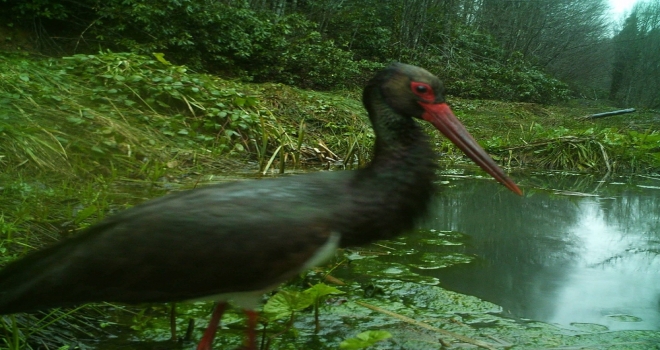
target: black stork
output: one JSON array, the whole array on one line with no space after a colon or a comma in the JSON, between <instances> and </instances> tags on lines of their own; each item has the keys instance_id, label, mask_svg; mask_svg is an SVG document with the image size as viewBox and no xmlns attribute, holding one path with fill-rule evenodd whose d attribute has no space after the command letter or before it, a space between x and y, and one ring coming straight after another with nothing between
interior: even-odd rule
<instances>
[{"instance_id":1,"label":"black stork","mask_svg":"<svg viewBox=\"0 0 660 350\"><path fill-rule=\"evenodd\" d=\"M255 349L256 308L261 295L306 269L323 262L333 255L337 247L355 246L393 237L413 227L415 220L424 214L434 190L436 159L424 133L414 119L426 120L431 123L488 173L516 194L522 193L477 143L453 114L445 102L443 86L438 78L421 68L396 62L375 75L364 89L363 100L376 135L374 158L367 167L354 171L316 173L265 180L246 181L210 186L171 194L136 206L106 219L73 238L27 256L6 266L0 273L0 315L101 301L129 303L165 302L202 299L219 300L209 325L198 346L199 350L210 350L220 318L229 300L246 311L248 318L246 348Z\"/></svg>"}]
</instances>

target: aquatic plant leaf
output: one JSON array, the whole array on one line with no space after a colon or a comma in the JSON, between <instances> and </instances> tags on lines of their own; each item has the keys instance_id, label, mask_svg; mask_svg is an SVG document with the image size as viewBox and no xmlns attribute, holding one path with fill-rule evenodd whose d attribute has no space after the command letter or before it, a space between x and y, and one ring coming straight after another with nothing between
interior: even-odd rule
<instances>
[{"instance_id":1,"label":"aquatic plant leaf","mask_svg":"<svg viewBox=\"0 0 660 350\"><path fill-rule=\"evenodd\" d=\"M294 312L304 309L312 305L314 300L310 294L294 291L288 291L284 290L279 292L269 299L264 306L263 310L270 320L274 320L289 316Z\"/></svg>"},{"instance_id":2,"label":"aquatic plant leaf","mask_svg":"<svg viewBox=\"0 0 660 350\"><path fill-rule=\"evenodd\" d=\"M392 337L391 333L384 331L366 331L359 334L354 338L350 338L345 340L340 343L340 349L363 349L372 346L378 342Z\"/></svg>"},{"instance_id":3,"label":"aquatic plant leaf","mask_svg":"<svg viewBox=\"0 0 660 350\"><path fill-rule=\"evenodd\" d=\"M309 295L312 299L312 300L316 300L325 296L333 294L343 294L344 292L334 287L329 286L323 283L318 283L304 291L303 290L303 294Z\"/></svg>"}]
</instances>

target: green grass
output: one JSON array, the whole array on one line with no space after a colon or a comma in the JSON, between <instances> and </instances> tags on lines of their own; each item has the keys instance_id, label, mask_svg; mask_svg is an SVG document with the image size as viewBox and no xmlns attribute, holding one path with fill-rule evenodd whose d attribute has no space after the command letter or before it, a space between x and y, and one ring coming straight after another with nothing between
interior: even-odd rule
<instances>
[{"instance_id":1,"label":"green grass","mask_svg":"<svg viewBox=\"0 0 660 350\"><path fill-rule=\"evenodd\" d=\"M574 100L562 105L550 105L546 106L535 104L472 100L456 100L452 102L455 111L473 135L496 160L505 166L555 170L611 173L654 173L660 171L660 126L657 122L660 118L660 113L652 110L642 110L634 113L591 120L583 117L595 113L620 109L602 101L598 102Z\"/></svg>"}]
</instances>

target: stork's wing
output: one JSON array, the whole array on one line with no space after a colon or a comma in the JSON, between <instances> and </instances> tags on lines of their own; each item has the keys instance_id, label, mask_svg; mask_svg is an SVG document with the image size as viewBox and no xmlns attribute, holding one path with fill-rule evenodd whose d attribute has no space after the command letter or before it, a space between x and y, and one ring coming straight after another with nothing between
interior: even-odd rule
<instances>
[{"instance_id":1,"label":"stork's wing","mask_svg":"<svg viewBox=\"0 0 660 350\"><path fill-rule=\"evenodd\" d=\"M260 290L274 286L292 277L333 238L336 245L337 237L329 223L335 206L341 206L342 181L332 176L338 190L334 196L320 196L316 189L325 188L326 176L308 176L227 184L178 193L147 202L111 217L81 234L12 264L0 272L0 314L100 301L137 303L174 301L199 298L216 294Z\"/></svg>"}]
</instances>

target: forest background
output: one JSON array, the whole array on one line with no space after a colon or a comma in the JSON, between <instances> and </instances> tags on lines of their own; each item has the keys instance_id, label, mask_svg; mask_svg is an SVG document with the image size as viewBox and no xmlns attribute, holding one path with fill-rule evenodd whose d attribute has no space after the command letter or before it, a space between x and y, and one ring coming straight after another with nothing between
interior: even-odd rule
<instances>
[{"instance_id":1,"label":"forest background","mask_svg":"<svg viewBox=\"0 0 660 350\"><path fill-rule=\"evenodd\" d=\"M165 0L113 0L105 1L1 0L5 9L0 16L9 27L27 29L35 35L29 43L14 38L11 44L28 45L40 52L56 56L95 52L101 49L149 54L162 51L169 61L201 71L259 82L280 82L305 88L330 89L361 86L373 71L392 61L401 61L422 66L441 75L453 96L548 103L572 97L613 100L622 106L656 108L660 106L660 14L660 2L656 0L640 2L621 19L613 19L607 0L545 0L523 1L486 0L391 0L387 1L303 0Z\"/></svg>"}]
</instances>

